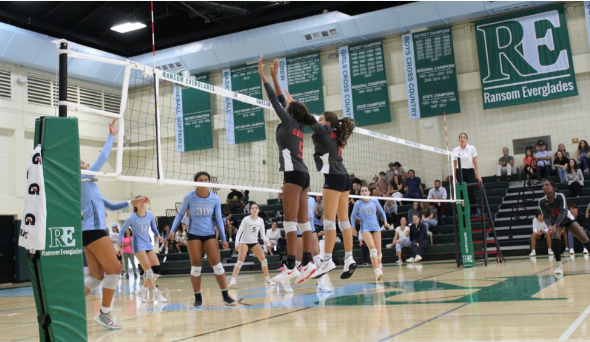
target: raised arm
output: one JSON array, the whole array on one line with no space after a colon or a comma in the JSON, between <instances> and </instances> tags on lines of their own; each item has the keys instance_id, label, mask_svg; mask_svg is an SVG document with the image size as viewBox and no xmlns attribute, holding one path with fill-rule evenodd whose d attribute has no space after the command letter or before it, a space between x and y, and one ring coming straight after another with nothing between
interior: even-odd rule
<instances>
[{"instance_id":1,"label":"raised arm","mask_svg":"<svg viewBox=\"0 0 590 342\"><path fill-rule=\"evenodd\" d=\"M278 59L274 59L272 67L271 65L271 76L273 81L274 89L276 90L276 94L279 101L283 108L287 108L287 104L285 100L285 97L282 92L278 79L278 73L279 63Z\"/></svg>"},{"instance_id":2,"label":"raised arm","mask_svg":"<svg viewBox=\"0 0 590 342\"><path fill-rule=\"evenodd\" d=\"M290 115L286 111L284 107L281 104L272 86L269 84L263 69L265 64L262 64L262 55L258 62L258 71L270 102L271 102L272 106L282 122L289 119Z\"/></svg>"}]
</instances>

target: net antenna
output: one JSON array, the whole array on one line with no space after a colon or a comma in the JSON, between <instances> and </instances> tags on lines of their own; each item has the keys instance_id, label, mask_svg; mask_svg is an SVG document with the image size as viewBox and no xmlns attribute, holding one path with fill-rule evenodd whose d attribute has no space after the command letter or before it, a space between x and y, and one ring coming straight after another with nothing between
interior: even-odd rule
<instances>
[{"instance_id":1,"label":"net antenna","mask_svg":"<svg viewBox=\"0 0 590 342\"><path fill-rule=\"evenodd\" d=\"M119 132L115 173L82 170L81 173L102 177L112 177L119 181L161 185L159 194L169 185L192 187L197 186L276 193L281 193L278 177L278 152L274 139L278 118L269 102L224 88L220 76L211 72L212 82L208 83L125 59L101 57L67 49L60 49L58 44L58 52L72 58L80 58L119 67L123 76L119 112L115 113L102 109L91 108L82 104L61 100L59 104L90 114L119 119ZM431 184L434 180L443 178L457 157L453 152L357 127L345 149L345 164L350 173L354 172L362 178L369 179L383 167L387 160L399 160L406 169L416 169L425 184ZM206 95L211 102L210 121L213 146L207 149L184 152L177 151L175 144L178 101L177 94L179 89ZM225 132L228 122L225 118L225 104L230 100L264 109L266 140L237 144L227 144ZM310 134L306 134L304 160L310 171L312 190L321 191L324 177L316 171L311 151L313 145ZM193 181L194 171L208 170L215 183L201 183ZM458 202L455 191L451 191L447 200L436 200L436 202ZM393 197L371 197L391 201ZM141 193L150 193L151 189L141 188ZM179 190L170 188L170 194L177 194ZM199 118L199 113L194 113L189 119ZM312 191L309 195L322 195ZM407 199L413 201L430 201Z\"/></svg>"}]
</instances>

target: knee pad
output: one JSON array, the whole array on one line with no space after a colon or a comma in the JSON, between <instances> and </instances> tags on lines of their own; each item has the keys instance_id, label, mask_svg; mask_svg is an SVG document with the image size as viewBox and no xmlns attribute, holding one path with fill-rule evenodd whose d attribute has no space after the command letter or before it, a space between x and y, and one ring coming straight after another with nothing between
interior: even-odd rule
<instances>
[{"instance_id":1,"label":"knee pad","mask_svg":"<svg viewBox=\"0 0 590 342\"><path fill-rule=\"evenodd\" d=\"M237 261L236 265L234 266L239 269L243 266L243 262L241 261Z\"/></svg>"},{"instance_id":2,"label":"knee pad","mask_svg":"<svg viewBox=\"0 0 590 342\"><path fill-rule=\"evenodd\" d=\"M223 263L216 264L218 265L213 266L213 270L215 275L223 275L225 272L224 268L222 264Z\"/></svg>"},{"instance_id":3,"label":"knee pad","mask_svg":"<svg viewBox=\"0 0 590 342\"><path fill-rule=\"evenodd\" d=\"M379 258L377 259L382 259L382 253L379 253L377 257Z\"/></svg>"},{"instance_id":4,"label":"knee pad","mask_svg":"<svg viewBox=\"0 0 590 342\"><path fill-rule=\"evenodd\" d=\"M263 267L267 267L268 265L268 261L269 260L265 259L261 261L261 266Z\"/></svg>"},{"instance_id":5,"label":"knee pad","mask_svg":"<svg viewBox=\"0 0 590 342\"><path fill-rule=\"evenodd\" d=\"M305 222L307 223L297 223L296 225L302 233L309 231L311 231L311 227L310 222Z\"/></svg>"},{"instance_id":6,"label":"knee pad","mask_svg":"<svg viewBox=\"0 0 590 342\"><path fill-rule=\"evenodd\" d=\"M283 222L284 229L285 233L296 232L297 230L297 223L292 221L287 221L289 222Z\"/></svg>"},{"instance_id":7,"label":"knee pad","mask_svg":"<svg viewBox=\"0 0 590 342\"><path fill-rule=\"evenodd\" d=\"M107 274L104 279L103 282L103 288L115 290L118 283L119 279L119 274Z\"/></svg>"},{"instance_id":8,"label":"knee pad","mask_svg":"<svg viewBox=\"0 0 590 342\"><path fill-rule=\"evenodd\" d=\"M377 254L377 249L373 248L374 249L370 249L370 257L377 257L378 253Z\"/></svg>"},{"instance_id":9,"label":"knee pad","mask_svg":"<svg viewBox=\"0 0 590 342\"><path fill-rule=\"evenodd\" d=\"M92 291L98 287L101 283L102 281L93 277L89 276L87 277L86 277L84 281L85 287L91 290Z\"/></svg>"},{"instance_id":10,"label":"knee pad","mask_svg":"<svg viewBox=\"0 0 590 342\"><path fill-rule=\"evenodd\" d=\"M336 230L336 226L335 222L327 219L324 219L323 222L324 230L327 231L334 231Z\"/></svg>"},{"instance_id":11,"label":"knee pad","mask_svg":"<svg viewBox=\"0 0 590 342\"><path fill-rule=\"evenodd\" d=\"M351 225L349 221L348 220L346 221L339 221L339 227L341 231L352 228L351 227Z\"/></svg>"},{"instance_id":12,"label":"knee pad","mask_svg":"<svg viewBox=\"0 0 590 342\"><path fill-rule=\"evenodd\" d=\"M152 266L153 273L157 275L161 274L160 273L160 265L156 265L158 266Z\"/></svg>"},{"instance_id":13,"label":"knee pad","mask_svg":"<svg viewBox=\"0 0 590 342\"><path fill-rule=\"evenodd\" d=\"M145 271L146 277L146 279L154 279L154 273L152 269Z\"/></svg>"},{"instance_id":14,"label":"knee pad","mask_svg":"<svg viewBox=\"0 0 590 342\"><path fill-rule=\"evenodd\" d=\"M193 266L191 267L191 271L190 273L192 277L199 277L201 276L201 272L202 268L201 266Z\"/></svg>"}]
</instances>

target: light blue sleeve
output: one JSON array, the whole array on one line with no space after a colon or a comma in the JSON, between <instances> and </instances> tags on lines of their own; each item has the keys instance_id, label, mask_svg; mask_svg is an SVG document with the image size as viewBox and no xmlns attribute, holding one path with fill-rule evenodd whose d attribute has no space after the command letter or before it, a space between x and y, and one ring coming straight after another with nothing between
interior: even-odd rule
<instances>
[{"instance_id":1,"label":"light blue sleeve","mask_svg":"<svg viewBox=\"0 0 590 342\"><path fill-rule=\"evenodd\" d=\"M154 215L150 213L151 215L151 219L150 223L152 231L153 232L155 237L159 237L160 235L159 230L158 232L157 226L155 221L155 217Z\"/></svg>"},{"instance_id":2,"label":"light blue sleeve","mask_svg":"<svg viewBox=\"0 0 590 342\"><path fill-rule=\"evenodd\" d=\"M105 207L106 208L112 211L120 210L121 209L128 207L128 203L127 201L115 203L110 202L110 201L105 198L103 198L103 200Z\"/></svg>"},{"instance_id":3,"label":"light blue sleeve","mask_svg":"<svg viewBox=\"0 0 590 342\"><path fill-rule=\"evenodd\" d=\"M114 136L109 134L109 135L98 158L97 159L88 169L90 171L95 171L95 172L99 171L109 158L111 152L114 139ZM81 179L92 178L95 176L89 175L82 175Z\"/></svg>"},{"instance_id":4,"label":"light blue sleeve","mask_svg":"<svg viewBox=\"0 0 590 342\"><path fill-rule=\"evenodd\" d=\"M172 225L170 233L174 233L175 232L182 219L183 215L184 216L189 204L189 199L188 195L186 195L183 200L176 217L175 218Z\"/></svg>"},{"instance_id":5,"label":"light blue sleeve","mask_svg":"<svg viewBox=\"0 0 590 342\"><path fill-rule=\"evenodd\" d=\"M132 218L133 214L126 219L121 228L121 230L119 234L118 243L122 243L122 239L125 235L126 230L131 227Z\"/></svg>"},{"instance_id":6,"label":"light blue sleeve","mask_svg":"<svg viewBox=\"0 0 590 342\"><path fill-rule=\"evenodd\" d=\"M216 200L214 212L216 225L218 229L219 235L220 236L222 241L226 241L225 231L221 212L221 205L220 200L217 196Z\"/></svg>"},{"instance_id":7,"label":"light blue sleeve","mask_svg":"<svg viewBox=\"0 0 590 342\"><path fill-rule=\"evenodd\" d=\"M387 219L384 211L382 206L381 205L377 200L373 200L375 205L378 212L381 213L383 220L383 222L387 222Z\"/></svg>"},{"instance_id":8,"label":"light blue sleeve","mask_svg":"<svg viewBox=\"0 0 590 342\"><path fill-rule=\"evenodd\" d=\"M351 227L354 228L355 228L355 223L356 215L358 211L358 209L360 202L361 201L357 200L354 205L353 210L350 216Z\"/></svg>"}]
</instances>

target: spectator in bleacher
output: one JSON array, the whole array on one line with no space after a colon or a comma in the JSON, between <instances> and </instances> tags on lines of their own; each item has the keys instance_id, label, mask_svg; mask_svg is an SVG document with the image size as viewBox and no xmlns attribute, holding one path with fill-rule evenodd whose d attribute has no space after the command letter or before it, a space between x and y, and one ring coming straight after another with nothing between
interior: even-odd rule
<instances>
[{"instance_id":1,"label":"spectator in bleacher","mask_svg":"<svg viewBox=\"0 0 590 342\"><path fill-rule=\"evenodd\" d=\"M541 176L543 170L545 174L545 178L550 178L551 162L551 155L549 151L546 151L546 145L543 140L538 140L538 144L540 151L536 151L535 158L537 162L537 169L538 184L542 183L545 180Z\"/></svg>"},{"instance_id":2,"label":"spectator in bleacher","mask_svg":"<svg viewBox=\"0 0 590 342\"><path fill-rule=\"evenodd\" d=\"M168 246L167 242L170 235L170 226L168 225L166 225L163 230L161 236L163 237L164 241L160 248L160 251L161 253L164 248L164 254L168 254Z\"/></svg>"},{"instance_id":3,"label":"spectator in bleacher","mask_svg":"<svg viewBox=\"0 0 590 342\"><path fill-rule=\"evenodd\" d=\"M407 177L408 176L405 170L402 166L398 161L397 161L393 163L393 164L395 172L397 175L401 176L402 180L405 180Z\"/></svg>"},{"instance_id":4,"label":"spectator in bleacher","mask_svg":"<svg viewBox=\"0 0 590 342\"><path fill-rule=\"evenodd\" d=\"M441 186L441 180L435 180L434 187L430 189L428 194L427 199L434 200L436 199L445 200L447 199L447 192L445 188ZM439 219L446 214L447 202L429 202L430 206L435 207L437 211L438 215L438 219Z\"/></svg>"},{"instance_id":5,"label":"spectator in bleacher","mask_svg":"<svg viewBox=\"0 0 590 342\"><path fill-rule=\"evenodd\" d=\"M387 222L390 224L395 224L396 221L397 223L397 211L398 209L397 202L392 200L389 200L385 202L384 210L386 215Z\"/></svg>"},{"instance_id":6,"label":"spectator in bleacher","mask_svg":"<svg viewBox=\"0 0 590 342\"><path fill-rule=\"evenodd\" d=\"M474 146L467 144L468 140L468 137L466 133L461 133L459 136L460 145L452 151L459 156L461 163L461 173L463 182L470 183L482 182L482 179L480 175L477 159L477 152ZM468 187L468 194L469 202L471 205L471 212L477 214L481 211L474 204L476 203L475 188L473 187ZM453 161L454 166L453 169L455 179L458 179L456 172L459 166L457 161Z\"/></svg>"},{"instance_id":7,"label":"spectator in bleacher","mask_svg":"<svg viewBox=\"0 0 590 342\"><path fill-rule=\"evenodd\" d=\"M531 186L531 178L535 175L536 165L536 161L531 148L527 148L525 151L525 156L523 160L522 171L526 177L528 186Z\"/></svg>"},{"instance_id":8,"label":"spectator in bleacher","mask_svg":"<svg viewBox=\"0 0 590 342\"><path fill-rule=\"evenodd\" d=\"M224 225L224 230L225 228L226 235L229 239L229 242L233 242L233 241L232 237L235 231L234 222L232 219L231 213L227 211L226 210L224 217L222 218Z\"/></svg>"},{"instance_id":9,"label":"spectator in bleacher","mask_svg":"<svg viewBox=\"0 0 590 342\"><path fill-rule=\"evenodd\" d=\"M416 177L414 170L410 169L408 172L408 176L405 180L406 192L403 196L405 198L414 198L418 199L424 197L424 194L422 186L420 177Z\"/></svg>"},{"instance_id":10,"label":"spectator in bleacher","mask_svg":"<svg viewBox=\"0 0 590 342\"><path fill-rule=\"evenodd\" d=\"M315 197L316 201L315 208L315 212L314 217L317 219L321 220L323 219L324 211L322 199L322 196L319 196L319 195Z\"/></svg>"},{"instance_id":11,"label":"spectator in bleacher","mask_svg":"<svg viewBox=\"0 0 590 342\"><path fill-rule=\"evenodd\" d=\"M425 223L427 230L430 231L432 227L436 227L438 224L437 210L436 207L432 206L425 202L422 202L421 205L422 210L421 211L422 222Z\"/></svg>"},{"instance_id":12,"label":"spectator in bleacher","mask_svg":"<svg viewBox=\"0 0 590 342\"><path fill-rule=\"evenodd\" d=\"M358 183L353 183L352 186L352 190L349 195L353 195L360 196L360 188ZM349 198L349 216L355 204L357 199L353 198Z\"/></svg>"},{"instance_id":13,"label":"spectator in bleacher","mask_svg":"<svg viewBox=\"0 0 590 342\"><path fill-rule=\"evenodd\" d=\"M390 192L392 197L398 198L402 198L404 193L404 184L402 176L396 174L391 181L390 186Z\"/></svg>"},{"instance_id":14,"label":"spectator in bleacher","mask_svg":"<svg viewBox=\"0 0 590 342\"><path fill-rule=\"evenodd\" d=\"M391 161L388 165L388 169L386 172L386 180L390 183L393 178L393 177L396 173L394 167L394 163L392 162Z\"/></svg>"},{"instance_id":15,"label":"spectator in bleacher","mask_svg":"<svg viewBox=\"0 0 590 342\"><path fill-rule=\"evenodd\" d=\"M267 230L266 235L268 239L270 244L269 248L268 249L265 245L264 247L265 251L269 253L271 255L273 255L273 251L277 252L278 239L281 238L281 232L279 228L278 230L278 226L277 222L272 222L271 229Z\"/></svg>"},{"instance_id":16,"label":"spectator in bleacher","mask_svg":"<svg viewBox=\"0 0 590 342\"><path fill-rule=\"evenodd\" d=\"M414 202L413 201L412 206L408 211L407 218L407 222L413 222L413 221L412 217L417 214L420 219L422 216L420 205L420 203L418 202Z\"/></svg>"},{"instance_id":17,"label":"spectator in bleacher","mask_svg":"<svg viewBox=\"0 0 590 342\"><path fill-rule=\"evenodd\" d=\"M410 236L411 246L414 256L406 260L406 262L418 262L422 260L421 255L429 244L426 226L420 222L420 216L415 214L412 218L413 222L410 226Z\"/></svg>"},{"instance_id":18,"label":"spectator in bleacher","mask_svg":"<svg viewBox=\"0 0 590 342\"><path fill-rule=\"evenodd\" d=\"M570 212L575 219L575 220L584 230L586 234L587 236L588 234L588 229L584 226L586 226L586 217L582 214L579 213L579 211L578 207L576 203L571 203L567 205ZM574 249L574 235L568 232L569 252L570 256L575 254ZM588 250L584 247L583 253L588 255Z\"/></svg>"},{"instance_id":19,"label":"spectator in bleacher","mask_svg":"<svg viewBox=\"0 0 590 342\"><path fill-rule=\"evenodd\" d=\"M386 245L386 248L391 248L395 246L398 259L396 262L399 266L403 264L401 255L403 247L410 247L411 243L409 235L410 235L410 228L406 225L407 221L405 217L402 217L400 221L400 226L395 229L395 235L392 244Z\"/></svg>"},{"instance_id":20,"label":"spectator in bleacher","mask_svg":"<svg viewBox=\"0 0 590 342\"><path fill-rule=\"evenodd\" d=\"M586 140L581 140L579 143L577 150L577 158L584 172L588 172L590 169L590 164L589 160L590 156L590 147L587 142Z\"/></svg>"},{"instance_id":21,"label":"spectator in bleacher","mask_svg":"<svg viewBox=\"0 0 590 342\"><path fill-rule=\"evenodd\" d=\"M243 212L245 213L249 213L250 211L249 190L244 190L244 195L242 199L240 200L241 202L241 207L243 208Z\"/></svg>"},{"instance_id":22,"label":"spectator in bleacher","mask_svg":"<svg viewBox=\"0 0 590 342\"><path fill-rule=\"evenodd\" d=\"M373 182L369 184L369 189L372 190L370 189L375 189L377 186L377 184L379 180L379 176L376 174L374 174L373 178Z\"/></svg>"},{"instance_id":23,"label":"spectator in bleacher","mask_svg":"<svg viewBox=\"0 0 590 342\"><path fill-rule=\"evenodd\" d=\"M501 179L502 174L506 174L507 176L507 181L511 181L511 175L513 170L514 164L514 159L513 157L509 155L509 149L505 147L503 149L503 155L499 160L497 168L497 181L499 182Z\"/></svg>"},{"instance_id":24,"label":"spectator in bleacher","mask_svg":"<svg viewBox=\"0 0 590 342\"><path fill-rule=\"evenodd\" d=\"M558 149L554 155L555 159L557 156L557 152L561 151L565 157L569 159L570 157L569 152L567 152L563 143L561 143L558 145Z\"/></svg>"},{"instance_id":25,"label":"spectator in bleacher","mask_svg":"<svg viewBox=\"0 0 590 342\"><path fill-rule=\"evenodd\" d=\"M183 224L181 228L176 232L175 238L177 243L176 244L176 248L179 253L180 253L182 248L186 249L188 238L187 232L188 228L188 225Z\"/></svg>"},{"instance_id":26,"label":"spectator in bleacher","mask_svg":"<svg viewBox=\"0 0 590 342\"><path fill-rule=\"evenodd\" d=\"M568 164L565 177L568 186L572 193L572 197L580 197L581 192L584 185L584 176L582 172L579 168L578 165L574 159L570 159ZM572 247L574 246L569 246Z\"/></svg>"},{"instance_id":27,"label":"spectator in bleacher","mask_svg":"<svg viewBox=\"0 0 590 342\"><path fill-rule=\"evenodd\" d=\"M554 162L553 163L556 170L558 174L560 181L561 182L565 182L565 176L568 164L569 164L569 160L568 158L564 156L563 151L558 150L555 154Z\"/></svg>"},{"instance_id":28,"label":"spectator in bleacher","mask_svg":"<svg viewBox=\"0 0 590 342\"><path fill-rule=\"evenodd\" d=\"M379 179L376 185L376 196L382 197L386 197L390 196L390 183L387 181L385 172L381 171L379 174Z\"/></svg>"},{"instance_id":29,"label":"spectator in bleacher","mask_svg":"<svg viewBox=\"0 0 590 342\"><path fill-rule=\"evenodd\" d=\"M554 254L551 248L551 237L547 230L549 230L544 220L544 216L540 210L537 209L536 216L533 220L533 232L531 238L531 246L532 250L529 256L536 256L536 241L544 237L546 239L548 248L548 255L554 255Z\"/></svg>"},{"instance_id":30,"label":"spectator in bleacher","mask_svg":"<svg viewBox=\"0 0 590 342\"><path fill-rule=\"evenodd\" d=\"M170 232L165 242L164 242L166 246L166 254L167 254L169 249L179 252L179 248L176 247L177 243L176 239L175 232ZM181 229L184 225L185 226L182 222L181 225Z\"/></svg>"},{"instance_id":31,"label":"spectator in bleacher","mask_svg":"<svg viewBox=\"0 0 590 342\"><path fill-rule=\"evenodd\" d=\"M231 189L231 192L227 195L226 202L226 210L227 210L231 213L234 207L235 208L240 208L240 212L243 212L243 208L242 203L241 201L244 196L244 194L240 191L235 189Z\"/></svg>"},{"instance_id":32,"label":"spectator in bleacher","mask_svg":"<svg viewBox=\"0 0 590 342\"><path fill-rule=\"evenodd\" d=\"M353 185L355 184L359 185L358 186L360 192L360 186L362 183L363 182L359 179L355 177L354 173L352 173L348 176L350 177L351 185L351 190L353 190Z\"/></svg>"}]
</instances>

